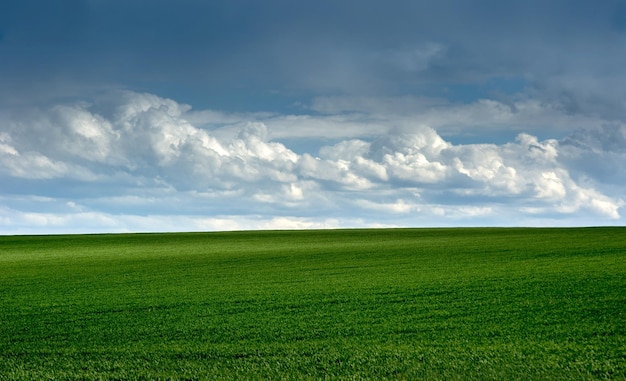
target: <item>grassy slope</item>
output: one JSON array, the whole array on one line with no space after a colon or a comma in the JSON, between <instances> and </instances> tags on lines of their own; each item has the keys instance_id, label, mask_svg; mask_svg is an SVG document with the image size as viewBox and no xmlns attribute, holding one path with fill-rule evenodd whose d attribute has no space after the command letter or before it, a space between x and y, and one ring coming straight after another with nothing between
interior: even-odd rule
<instances>
[{"instance_id":1,"label":"grassy slope","mask_svg":"<svg viewBox=\"0 0 626 381\"><path fill-rule=\"evenodd\" d=\"M422 229L69 236L0 237L0 379L218 379L222 378L273 379L287 378L380 379L626 379L626 228L589 228L585 229Z\"/></svg>"}]
</instances>

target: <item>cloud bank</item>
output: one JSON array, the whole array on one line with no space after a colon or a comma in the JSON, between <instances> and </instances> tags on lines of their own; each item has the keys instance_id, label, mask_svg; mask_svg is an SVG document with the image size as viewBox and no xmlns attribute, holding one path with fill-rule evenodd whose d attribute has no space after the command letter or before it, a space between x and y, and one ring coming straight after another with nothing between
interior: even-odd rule
<instances>
[{"instance_id":1,"label":"cloud bank","mask_svg":"<svg viewBox=\"0 0 626 381\"><path fill-rule=\"evenodd\" d=\"M316 99L303 114L237 114L195 109L175 101L147 93L116 91L96 97L90 102L64 102L45 107L14 108L0 113L0 178L4 188L0 201L0 230L5 233L65 231L70 228L85 231L226 230L260 228L314 228L380 226L402 226L622 224L626 171L620 163L626 162L626 125L614 122L580 119L577 130L566 125L572 117L560 110L528 101L508 105L494 101L480 101L464 105L403 98L411 107L390 111L389 106L403 103L371 98ZM505 125L512 138L498 143L452 142L441 131L451 134L460 119L486 130ZM563 139L542 139L533 134L546 121L563 126Z\"/></svg>"}]
</instances>

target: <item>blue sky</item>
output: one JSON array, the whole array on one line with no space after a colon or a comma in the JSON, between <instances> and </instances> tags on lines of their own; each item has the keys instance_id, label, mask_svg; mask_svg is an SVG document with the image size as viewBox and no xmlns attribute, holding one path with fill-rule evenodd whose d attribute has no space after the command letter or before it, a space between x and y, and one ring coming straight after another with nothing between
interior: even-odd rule
<instances>
[{"instance_id":1,"label":"blue sky","mask_svg":"<svg viewBox=\"0 0 626 381\"><path fill-rule=\"evenodd\" d=\"M558 226L623 225L626 221L626 13L624 1L353 1L244 1L82 0L0 2L0 234L415 226Z\"/></svg>"}]
</instances>

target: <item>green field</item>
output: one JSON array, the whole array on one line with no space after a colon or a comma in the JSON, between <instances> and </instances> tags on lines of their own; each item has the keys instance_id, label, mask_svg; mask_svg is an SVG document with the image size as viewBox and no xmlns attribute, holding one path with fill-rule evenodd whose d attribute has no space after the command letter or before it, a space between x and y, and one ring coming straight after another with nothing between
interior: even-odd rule
<instances>
[{"instance_id":1,"label":"green field","mask_svg":"<svg viewBox=\"0 0 626 381\"><path fill-rule=\"evenodd\" d=\"M302 379L553 380L626 379L626 228L526 229L519 228L406 229L43 236L0 236L0 380L157 379Z\"/></svg>"}]
</instances>

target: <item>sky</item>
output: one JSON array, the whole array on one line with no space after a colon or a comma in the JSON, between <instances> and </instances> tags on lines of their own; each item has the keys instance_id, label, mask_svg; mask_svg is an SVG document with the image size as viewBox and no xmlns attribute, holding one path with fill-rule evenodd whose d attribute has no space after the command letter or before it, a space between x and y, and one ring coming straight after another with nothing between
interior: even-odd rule
<instances>
[{"instance_id":1,"label":"sky","mask_svg":"<svg viewBox=\"0 0 626 381\"><path fill-rule=\"evenodd\" d=\"M477 1L359 0L221 0L203 1L181 0L0 0L0 234L33 234L386 227L493 226L579 226L626 225L626 3L622 0Z\"/></svg>"}]
</instances>

